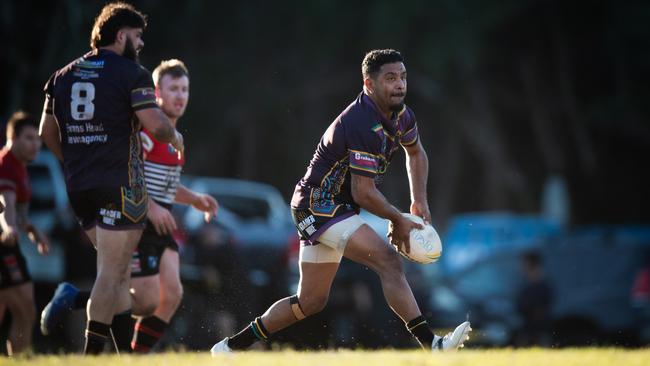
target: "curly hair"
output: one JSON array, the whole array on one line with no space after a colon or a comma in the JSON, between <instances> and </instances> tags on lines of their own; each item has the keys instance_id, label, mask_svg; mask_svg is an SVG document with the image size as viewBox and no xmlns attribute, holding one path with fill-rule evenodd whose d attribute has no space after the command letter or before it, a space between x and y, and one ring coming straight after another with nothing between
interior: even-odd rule
<instances>
[{"instance_id":1,"label":"curly hair","mask_svg":"<svg viewBox=\"0 0 650 366\"><path fill-rule=\"evenodd\" d=\"M126 27L135 28L146 28L147 23L146 16L137 10L130 4L122 2L116 2L105 5L96 19L91 33L90 46L94 49L111 45L115 41L119 30Z\"/></svg>"},{"instance_id":2,"label":"curly hair","mask_svg":"<svg viewBox=\"0 0 650 366\"><path fill-rule=\"evenodd\" d=\"M375 78L380 70L381 66L385 64L399 62L405 62L400 52L393 49L382 49L380 50L373 50L368 52L363 59L361 67L362 69L362 75L364 80L368 78Z\"/></svg>"}]
</instances>

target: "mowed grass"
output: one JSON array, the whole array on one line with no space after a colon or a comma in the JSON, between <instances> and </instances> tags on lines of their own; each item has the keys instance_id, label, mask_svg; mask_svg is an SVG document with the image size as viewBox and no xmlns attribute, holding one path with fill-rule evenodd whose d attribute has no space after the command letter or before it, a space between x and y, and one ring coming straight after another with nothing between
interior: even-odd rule
<instances>
[{"instance_id":1,"label":"mowed grass","mask_svg":"<svg viewBox=\"0 0 650 366\"><path fill-rule=\"evenodd\" d=\"M568 366L580 365L599 366L609 365L644 366L650 365L650 349L631 350L590 348L588 349L533 349L465 350L455 353L433 354L415 350L411 351L354 351L348 350L324 352L303 352L297 351L263 352L252 351L213 358L207 352L199 353L167 353L143 356L120 356L110 355L94 357L84 357L77 355L47 356L36 356L13 359L0 359L0 365L61 366L102 365L118 365L147 366L151 365L172 366L190 365L195 366L208 365L245 366L289 365L294 366L315 366L388 365L392 366L405 365L482 366L512 365L539 366L557 365Z\"/></svg>"}]
</instances>

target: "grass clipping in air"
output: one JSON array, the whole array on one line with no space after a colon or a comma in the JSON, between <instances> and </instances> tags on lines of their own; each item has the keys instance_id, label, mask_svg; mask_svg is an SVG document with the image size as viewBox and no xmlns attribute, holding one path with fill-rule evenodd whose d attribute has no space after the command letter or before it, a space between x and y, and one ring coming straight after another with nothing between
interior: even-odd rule
<instances>
[{"instance_id":1,"label":"grass clipping in air","mask_svg":"<svg viewBox=\"0 0 650 366\"><path fill-rule=\"evenodd\" d=\"M650 349L631 350L607 348L588 348L584 349L531 349L465 350L455 353L432 353L415 350L403 351L382 350L378 351L356 351L348 350L315 352L303 351L259 352L252 351L234 354L227 354L212 358L208 352L194 353L164 353L142 356L129 355L125 356L108 355L95 357L84 357L79 355L43 356L18 357L13 359L0 359L0 365L61 366L102 365L159 366L204 365L247 366L298 365L317 366L386 365L395 366L404 365L489 366L514 365L537 366L559 365L566 366L580 365L591 366L619 365L632 366L649 365Z\"/></svg>"}]
</instances>

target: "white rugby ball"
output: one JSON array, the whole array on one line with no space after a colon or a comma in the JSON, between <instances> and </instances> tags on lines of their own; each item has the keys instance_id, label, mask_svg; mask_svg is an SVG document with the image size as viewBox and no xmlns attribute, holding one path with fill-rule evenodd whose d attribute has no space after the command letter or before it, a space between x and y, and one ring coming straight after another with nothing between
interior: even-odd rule
<instances>
[{"instance_id":1,"label":"white rugby ball","mask_svg":"<svg viewBox=\"0 0 650 366\"><path fill-rule=\"evenodd\" d=\"M405 254L403 246L398 252L408 260L422 264L428 264L438 260L442 253L442 244L439 236L435 229L430 225L425 223L421 217L408 213L402 213L407 218L423 226L423 229L413 229L410 233L410 252ZM392 223L389 223L389 231L392 231Z\"/></svg>"}]
</instances>

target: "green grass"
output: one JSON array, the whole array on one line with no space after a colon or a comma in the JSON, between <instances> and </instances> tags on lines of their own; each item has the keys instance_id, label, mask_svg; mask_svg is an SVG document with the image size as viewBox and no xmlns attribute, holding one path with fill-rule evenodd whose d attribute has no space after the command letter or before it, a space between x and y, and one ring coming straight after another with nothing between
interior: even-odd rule
<instances>
[{"instance_id":1,"label":"green grass","mask_svg":"<svg viewBox=\"0 0 650 366\"><path fill-rule=\"evenodd\" d=\"M0 359L0 365L61 366L101 365L164 366L199 365L254 366L288 365L293 366L315 366L388 365L392 366L407 365L482 366L513 365L538 366L558 365L565 366L584 365L593 366L616 365L633 366L650 365L650 349L630 350L607 348L591 348L587 349L564 349L560 350L538 349L515 350L511 349L487 350L463 350L457 353L433 354L420 351L354 351L306 352L289 351L275 352L247 352L213 358L206 352L198 353L168 353L143 356L115 356L83 357L78 355L58 356L42 356L22 357L15 359Z\"/></svg>"}]
</instances>

